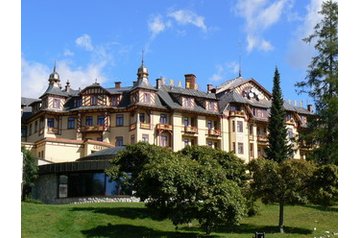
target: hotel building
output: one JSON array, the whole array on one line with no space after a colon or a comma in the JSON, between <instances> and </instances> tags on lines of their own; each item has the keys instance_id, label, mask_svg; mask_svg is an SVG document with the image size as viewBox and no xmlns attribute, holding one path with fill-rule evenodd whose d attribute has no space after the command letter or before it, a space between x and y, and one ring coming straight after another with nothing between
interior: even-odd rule
<instances>
[{"instance_id":1,"label":"hotel building","mask_svg":"<svg viewBox=\"0 0 358 238\"><path fill-rule=\"evenodd\" d=\"M37 99L22 98L22 145L31 151L33 155L39 159L39 165L63 162L72 162L104 149L145 141L151 144L170 148L174 151L178 151L188 145L206 145L228 151L232 151L240 158L246 162L264 156L264 149L268 143L267 132L268 119L271 102L271 93L255 80L238 77L215 87L208 83L206 91L199 91L195 74L186 74L184 85L174 85L173 81L165 82L164 78L156 78L156 85L151 85L148 79L149 71L142 63L137 72L137 80L130 86L122 86L121 82L115 82L112 88L105 88L96 82L82 89L76 90L72 89L68 80L62 89L59 73L54 69L49 76L47 90ZM287 135L290 139L297 138L298 134L306 128L307 117L313 114L310 105L306 108L285 102L286 115ZM305 158L306 148L294 142L294 159Z\"/></svg>"}]
</instances>

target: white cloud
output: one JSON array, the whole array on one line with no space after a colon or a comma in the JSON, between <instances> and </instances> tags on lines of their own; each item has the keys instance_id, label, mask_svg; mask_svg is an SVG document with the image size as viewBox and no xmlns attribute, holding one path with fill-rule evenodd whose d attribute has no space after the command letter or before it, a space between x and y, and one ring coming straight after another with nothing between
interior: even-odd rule
<instances>
[{"instance_id":1,"label":"white cloud","mask_svg":"<svg viewBox=\"0 0 358 238\"><path fill-rule=\"evenodd\" d=\"M267 40L262 37L264 31L268 29L278 22L281 17L283 10L288 4L290 0L278 0L272 3L267 0L237 0L232 10L234 11L235 15L239 16L245 19L245 30L247 34L246 38L247 40L247 51L250 52L256 48L263 51L268 51L273 50L272 44Z\"/></svg>"},{"instance_id":2,"label":"white cloud","mask_svg":"<svg viewBox=\"0 0 358 238\"><path fill-rule=\"evenodd\" d=\"M91 37L87 34L85 34L79 37L75 40L76 45L80 47L86 49L84 50L92 51L94 48L92 44Z\"/></svg>"},{"instance_id":3,"label":"white cloud","mask_svg":"<svg viewBox=\"0 0 358 238\"><path fill-rule=\"evenodd\" d=\"M172 11L168 13L168 17L173 18L177 23L182 25L186 25L190 24L195 26L201 29L205 32L207 31L207 27L205 23L205 18L202 16L197 15L195 12L188 10L175 10L177 11Z\"/></svg>"},{"instance_id":4,"label":"white cloud","mask_svg":"<svg viewBox=\"0 0 358 238\"><path fill-rule=\"evenodd\" d=\"M105 63L101 62L97 64L89 64L84 68L78 67L76 68L71 66L68 62L64 61L60 61L56 63L56 71L59 73L62 86L65 86L67 80L69 80L71 85L72 90L73 89L83 88L93 83L97 78L97 82L104 83L107 79L102 72L105 65ZM43 64L36 62L30 62L23 57L21 59L22 62L21 69L22 76L21 74L21 96L34 98L38 98L44 93L48 86L48 79L53 69Z\"/></svg>"},{"instance_id":5,"label":"white cloud","mask_svg":"<svg viewBox=\"0 0 358 238\"><path fill-rule=\"evenodd\" d=\"M63 55L66 56L73 56L74 54L71 50L67 49L65 49Z\"/></svg>"},{"instance_id":6,"label":"white cloud","mask_svg":"<svg viewBox=\"0 0 358 238\"><path fill-rule=\"evenodd\" d=\"M148 27L149 31L151 34L151 38L153 38L158 34L162 32L167 28L171 26L171 23L168 21L169 22L165 23L161 15L158 15L154 17L151 17L148 23Z\"/></svg>"},{"instance_id":7,"label":"white cloud","mask_svg":"<svg viewBox=\"0 0 358 238\"><path fill-rule=\"evenodd\" d=\"M216 72L208 79L211 81L215 81L217 82L222 80L226 78L227 79L231 77L235 77L239 75L240 69L240 65L239 63L235 61L230 61L232 62L227 62L223 64L216 65Z\"/></svg>"}]
</instances>

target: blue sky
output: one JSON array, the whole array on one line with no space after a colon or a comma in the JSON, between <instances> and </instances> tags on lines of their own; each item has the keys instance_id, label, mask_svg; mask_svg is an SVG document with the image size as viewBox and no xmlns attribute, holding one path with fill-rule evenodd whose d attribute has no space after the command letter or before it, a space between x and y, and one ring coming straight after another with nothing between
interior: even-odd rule
<instances>
[{"instance_id":1,"label":"blue sky","mask_svg":"<svg viewBox=\"0 0 358 238\"><path fill-rule=\"evenodd\" d=\"M100 0L86 1L74 1L34 0L21 2L21 78L22 96L38 98L47 87L49 75L55 62L63 86L68 79L74 89L91 84L96 80L106 87L112 87L115 81L121 81L129 87L136 78L136 71L141 62L142 49L144 49L144 63L149 69L149 80L154 86L156 78L165 77L168 84L171 79L177 86L180 80L183 86L184 74L192 73L196 75L200 90L205 90L208 83L218 86L225 81L237 77L241 68L243 78L254 78L271 92L274 69L277 65L281 75L281 85L285 100L302 100L304 104L312 101L305 95L298 95L293 84L304 79L307 67L314 52L312 46L303 43L301 39L310 34L320 17L317 13L321 4L321 0L205 0L173 1L164 0L150 1L137 0L131 1Z\"/></svg>"}]
</instances>

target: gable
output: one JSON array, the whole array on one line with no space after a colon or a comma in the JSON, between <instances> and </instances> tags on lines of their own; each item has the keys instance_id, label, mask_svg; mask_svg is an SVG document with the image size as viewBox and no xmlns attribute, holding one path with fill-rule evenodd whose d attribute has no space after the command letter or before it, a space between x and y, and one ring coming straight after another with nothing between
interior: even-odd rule
<instances>
[{"instance_id":1,"label":"gable","mask_svg":"<svg viewBox=\"0 0 358 238\"><path fill-rule=\"evenodd\" d=\"M269 101L271 97L271 94L264 88L253 80L250 80L238 86L234 89L237 93L245 98L249 99L253 99L254 98L259 101L264 100Z\"/></svg>"}]
</instances>

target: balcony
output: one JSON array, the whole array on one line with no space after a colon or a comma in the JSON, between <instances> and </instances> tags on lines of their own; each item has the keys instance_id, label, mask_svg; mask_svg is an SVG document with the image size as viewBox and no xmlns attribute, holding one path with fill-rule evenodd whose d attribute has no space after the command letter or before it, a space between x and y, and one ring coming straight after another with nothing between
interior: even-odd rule
<instances>
[{"instance_id":1,"label":"balcony","mask_svg":"<svg viewBox=\"0 0 358 238\"><path fill-rule=\"evenodd\" d=\"M140 125L140 129L149 129L147 130L151 129L150 123L145 123L141 122Z\"/></svg>"},{"instance_id":2,"label":"balcony","mask_svg":"<svg viewBox=\"0 0 358 238\"><path fill-rule=\"evenodd\" d=\"M217 136L217 137L221 136L221 130L219 129L212 129L214 128L208 130L208 135L211 136Z\"/></svg>"},{"instance_id":3,"label":"balcony","mask_svg":"<svg viewBox=\"0 0 358 238\"><path fill-rule=\"evenodd\" d=\"M198 128L193 126L185 126L184 128L184 132L187 133L194 134L198 132Z\"/></svg>"},{"instance_id":4,"label":"balcony","mask_svg":"<svg viewBox=\"0 0 358 238\"><path fill-rule=\"evenodd\" d=\"M295 123L294 119L292 118L287 120L286 119L286 124L294 125Z\"/></svg>"},{"instance_id":5,"label":"balcony","mask_svg":"<svg viewBox=\"0 0 358 238\"><path fill-rule=\"evenodd\" d=\"M234 116L245 117L245 112L243 111L230 111L230 116Z\"/></svg>"},{"instance_id":6,"label":"balcony","mask_svg":"<svg viewBox=\"0 0 358 238\"><path fill-rule=\"evenodd\" d=\"M268 142L268 136L266 135L258 135L257 137L257 141L260 142Z\"/></svg>"},{"instance_id":7,"label":"balcony","mask_svg":"<svg viewBox=\"0 0 358 238\"><path fill-rule=\"evenodd\" d=\"M48 133L57 134L59 132L58 128L50 127L49 126L47 131Z\"/></svg>"},{"instance_id":8,"label":"balcony","mask_svg":"<svg viewBox=\"0 0 358 238\"><path fill-rule=\"evenodd\" d=\"M105 126L103 125L94 125L90 126L84 125L86 126L81 126L81 132L96 132L103 131L105 130Z\"/></svg>"},{"instance_id":9,"label":"balcony","mask_svg":"<svg viewBox=\"0 0 358 238\"><path fill-rule=\"evenodd\" d=\"M164 124L160 123L156 125L156 129L159 130L165 130L172 131L172 125L168 124Z\"/></svg>"},{"instance_id":10,"label":"balcony","mask_svg":"<svg viewBox=\"0 0 358 238\"><path fill-rule=\"evenodd\" d=\"M129 131L135 130L136 128L136 123L133 123L129 125Z\"/></svg>"}]
</instances>

